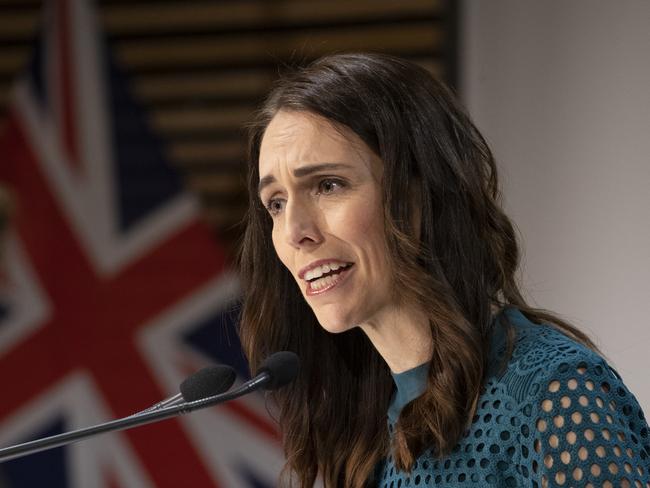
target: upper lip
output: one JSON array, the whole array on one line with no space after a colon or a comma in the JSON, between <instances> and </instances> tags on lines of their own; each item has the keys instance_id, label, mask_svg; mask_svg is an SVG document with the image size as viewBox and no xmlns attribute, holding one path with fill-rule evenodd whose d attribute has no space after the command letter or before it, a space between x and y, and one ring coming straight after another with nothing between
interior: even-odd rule
<instances>
[{"instance_id":1,"label":"upper lip","mask_svg":"<svg viewBox=\"0 0 650 488\"><path fill-rule=\"evenodd\" d=\"M300 269L298 274L299 278L304 280L304 277L307 272L313 269L322 265L334 262L345 264L353 264L350 262L335 258L329 258L325 259L322 259L315 261Z\"/></svg>"}]
</instances>

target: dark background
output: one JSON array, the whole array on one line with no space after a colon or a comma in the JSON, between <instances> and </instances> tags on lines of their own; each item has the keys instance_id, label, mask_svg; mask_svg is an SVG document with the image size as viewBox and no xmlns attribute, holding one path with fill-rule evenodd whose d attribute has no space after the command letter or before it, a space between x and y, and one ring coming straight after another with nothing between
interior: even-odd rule
<instances>
[{"instance_id":1,"label":"dark background","mask_svg":"<svg viewBox=\"0 0 650 488\"><path fill-rule=\"evenodd\" d=\"M415 61L453 86L457 86L457 3L440 0L282 0L278 1L232 0L147 0L113 0L98 2L101 22L120 67L126 74L137 99L144 107L154 130L163 140L170 160L182 171L189 189L201 198L205 218L231 253L241 232L240 223L245 207L244 172L245 133L242 127L266 93L279 68L287 64L305 63L327 53L354 50L366 50L390 53ZM28 0L1 0L0 5L0 130L3 124L12 82L26 65L38 26L43 2Z\"/></svg>"}]
</instances>

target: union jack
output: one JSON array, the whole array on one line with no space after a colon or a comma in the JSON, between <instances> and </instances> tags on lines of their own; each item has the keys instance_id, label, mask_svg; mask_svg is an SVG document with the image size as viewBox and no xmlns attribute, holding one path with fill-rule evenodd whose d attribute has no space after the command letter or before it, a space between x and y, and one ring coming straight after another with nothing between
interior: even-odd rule
<instances>
[{"instance_id":1,"label":"union jack","mask_svg":"<svg viewBox=\"0 0 650 488\"><path fill-rule=\"evenodd\" d=\"M0 445L5 446L131 414L177 392L183 378L206 363L221 362L235 366L242 381L249 373L233 326L239 291L237 281L211 231L201 221L196 201L183 189L180 177L167 162L162 146L148 126L99 29L92 2L88 0L59 0L48 3L29 69L16 84L7 123L0 144L0 180L14 196L13 229L5 244L0 315L0 383L4 392L0 408ZM0 464L0 484L18 487L260 487L273 485L283 463L278 432L267 415L262 396L251 397L183 417L104 436Z\"/></svg>"}]
</instances>

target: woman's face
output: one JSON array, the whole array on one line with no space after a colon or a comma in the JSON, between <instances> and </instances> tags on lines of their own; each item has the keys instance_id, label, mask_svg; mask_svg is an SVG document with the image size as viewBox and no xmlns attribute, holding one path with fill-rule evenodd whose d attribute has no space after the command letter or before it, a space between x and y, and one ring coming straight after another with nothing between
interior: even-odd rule
<instances>
[{"instance_id":1,"label":"woman's face","mask_svg":"<svg viewBox=\"0 0 650 488\"><path fill-rule=\"evenodd\" d=\"M382 194L380 184L383 166L381 161L350 129L336 130L324 119L310 113L279 111L266 129L261 145L259 163L260 197L269 212L273 223L272 240L278 257L291 273L322 326L330 332L342 332L362 323L373 322L391 303L391 271L384 238Z\"/></svg>"}]
</instances>

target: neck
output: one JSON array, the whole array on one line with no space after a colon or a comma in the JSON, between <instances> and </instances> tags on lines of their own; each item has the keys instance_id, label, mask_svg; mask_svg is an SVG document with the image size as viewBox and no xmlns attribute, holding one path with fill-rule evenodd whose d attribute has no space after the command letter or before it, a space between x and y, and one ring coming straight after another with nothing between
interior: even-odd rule
<instances>
[{"instance_id":1,"label":"neck","mask_svg":"<svg viewBox=\"0 0 650 488\"><path fill-rule=\"evenodd\" d=\"M386 362L393 373L400 373L413 368L430 360L432 355L432 337L428 319L424 313L418 310L407 308L394 307L390 309L382 311L378 316L360 325L361 328Z\"/></svg>"}]
</instances>

